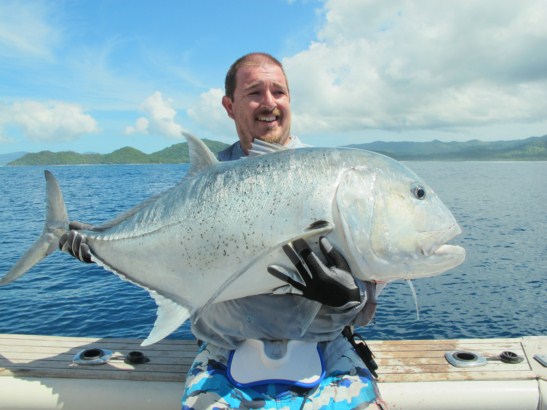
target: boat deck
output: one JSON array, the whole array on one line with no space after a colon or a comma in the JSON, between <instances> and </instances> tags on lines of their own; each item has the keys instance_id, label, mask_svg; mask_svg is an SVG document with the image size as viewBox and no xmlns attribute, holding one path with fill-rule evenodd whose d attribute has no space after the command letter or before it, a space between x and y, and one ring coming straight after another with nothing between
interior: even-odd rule
<instances>
[{"instance_id":1,"label":"boat deck","mask_svg":"<svg viewBox=\"0 0 547 410\"><path fill-rule=\"evenodd\" d=\"M131 339L112 339L0 334L0 398L12 390L14 381L36 381L61 393L65 391L56 384L65 379L89 381L88 386L93 386L92 380L108 380L111 386L115 382L162 382L173 386L171 394L179 400L186 373L197 351L196 340L166 340L147 347L140 347L141 340ZM384 392L391 392L387 395L395 399L397 387L427 385L439 382L508 382L513 386L525 385L536 390L536 404L540 402L547 378L547 369L532 357L536 354L547 355L547 336L509 339L480 339L393 341L367 341L379 366L378 372L380 389L389 403ZM448 363L444 356L446 351L471 351L487 358L487 364L481 367L457 368ZM114 353L108 363L100 365L77 365L72 362L74 356L83 350L95 348L107 349ZM149 359L148 363L131 365L125 362L125 356L132 351L140 351ZM518 364L505 363L498 359L502 351L511 351L524 359ZM66 399L58 398L55 403L64 405L56 408L68 408ZM543 397L544 406L547 400Z\"/></svg>"}]
</instances>

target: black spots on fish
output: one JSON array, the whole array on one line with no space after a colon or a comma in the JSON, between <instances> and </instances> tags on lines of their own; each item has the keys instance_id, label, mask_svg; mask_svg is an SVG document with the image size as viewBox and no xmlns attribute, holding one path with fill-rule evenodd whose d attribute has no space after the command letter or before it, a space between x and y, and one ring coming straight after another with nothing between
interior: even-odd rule
<instances>
[{"instance_id":1,"label":"black spots on fish","mask_svg":"<svg viewBox=\"0 0 547 410\"><path fill-rule=\"evenodd\" d=\"M324 228L329 226L329 222L322 220L318 220L316 221L315 221L306 228L306 230L314 230Z\"/></svg>"},{"instance_id":2,"label":"black spots on fish","mask_svg":"<svg viewBox=\"0 0 547 410\"><path fill-rule=\"evenodd\" d=\"M252 240L252 235L254 235L254 232L251 232L251 237L248 237L248 235L246 231L244 231L242 232L243 238L242 244L246 246L244 246L246 250L247 250L251 249L249 247L250 240ZM237 248L239 249L239 245Z\"/></svg>"},{"instance_id":3,"label":"black spots on fish","mask_svg":"<svg viewBox=\"0 0 547 410\"><path fill-rule=\"evenodd\" d=\"M424 200L426 197L426 191L424 187L420 184L416 183L411 186L411 192L414 197L419 200Z\"/></svg>"}]
</instances>

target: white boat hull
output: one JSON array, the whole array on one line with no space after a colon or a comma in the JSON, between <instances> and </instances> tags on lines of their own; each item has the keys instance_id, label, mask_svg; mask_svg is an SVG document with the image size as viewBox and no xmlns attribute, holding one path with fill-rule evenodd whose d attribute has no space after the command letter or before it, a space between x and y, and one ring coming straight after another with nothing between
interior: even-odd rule
<instances>
[{"instance_id":1,"label":"white boat hull","mask_svg":"<svg viewBox=\"0 0 547 410\"><path fill-rule=\"evenodd\" d=\"M46 410L50 409L79 410L107 408L150 409L180 409L185 376L197 350L196 341L167 340L146 348L140 347L140 340L125 339L72 338L49 336L14 335L0 335L0 410L10 409ZM547 369L532 358L536 354L547 355L547 336L510 339L424 340L416 341L368 341L379 365L379 390L390 409L514 409L547 410ZM491 360L483 367L456 368L445 361L444 352L453 350L472 351L491 359L503 351L512 351L524 359L516 365L497 360ZM82 349L98 348L112 350L112 357L105 365L77 365L72 363L73 357ZM140 349L151 361L134 365L123 362L128 352Z\"/></svg>"}]
</instances>

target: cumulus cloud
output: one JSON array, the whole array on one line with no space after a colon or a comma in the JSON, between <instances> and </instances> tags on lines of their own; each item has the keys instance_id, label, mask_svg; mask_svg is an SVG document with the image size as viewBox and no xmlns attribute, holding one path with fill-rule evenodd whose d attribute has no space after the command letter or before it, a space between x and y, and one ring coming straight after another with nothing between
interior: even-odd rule
<instances>
[{"instance_id":1,"label":"cumulus cloud","mask_svg":"<svg viewBox=\"0 0 547 410\"><path fill-rule=\"evenodd\" d=\"M3 113L0 117L0 134L4 136L5 141L7 138L5 130L10 127L14 127L20 129L25 137L35 141L72 141L84 134L92 133L98 131L98 125L95 119L89 115L83 112L81 107L75 104L71 104L62 102L55 102L19 101L9 105L4 105L2 108Z\"/></svg>"},{"instance_id":2,"label":"cumulus cloud","mask_svg":"<svg viewBox=\"0 0 547 410\"><path fill-rule=\"evenodd\" d=\"M296 133L381 129L404 130L485 125L508 122L544 122L547 108L547 3L543 0L522 1L518 0L446 1L424 1L333 0L325 2L323 23L318 32L317 40L305 50L283 60L290 81Z\"/></svg>"},{"instance_id":3,"label":"cumulus cloud","mask_svg":"<svg viewBox=\"0 0 547 410\"><path fill-rule=\"evenodd\" d=\"M159 135L166 136L172 138L179 139L183 138L181 133L185 130L174 120L177 114L176 110L172 107L172 100L168 99L164 99L161 93L157 91L145 100L141 107L144 116L137 119L135 125L126 128L126 134L130 135L135 133Z\"/></svg>"},{"instance_id":4,"label":"cumulus cloud","mask_svg":"<svg viewBox=\"0 0 547 410\"><path fill-rule=\"evenodd\" d=\"M219 88L213 88L206 92L201 94L195 105L187 111L189 117L207 129L215 134L226 134L234 131L234 124L227 114L221 103L222 98L224 94L223 90Z\"/></svg>"}]
</instances>

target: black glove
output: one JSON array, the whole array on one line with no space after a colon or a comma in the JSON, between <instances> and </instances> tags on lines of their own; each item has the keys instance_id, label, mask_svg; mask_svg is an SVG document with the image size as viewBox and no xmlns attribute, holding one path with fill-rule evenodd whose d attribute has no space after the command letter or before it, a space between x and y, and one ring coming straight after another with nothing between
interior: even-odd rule
<instances>
[{"instance_id":1,"label":"black glove","mask_svg":"<svg viewBox=\"0 0 547 410\"><path fill-rule=\"evenodd\" d=\"M283 250L296 268L298 273L286 269L277 265L268 265L268 273L289 284L301 292L303 297L313 300L332 307L350 308L361 303L361 295L360 290L343 255L333 247L325 237L321 237L319 242L321 251L330 266L325 265L309 247L305 241L300 239L283 246Z\"/></svg>"},{"instance_id":2,"label":"black glove","mask_svg":"<svg viewBox=\"0 0 547 410\"><path fill-rule=\"evenodd\" d=\"M70 232L63 234L59 240L59 249L64 252L68 253L79 260L86 263L93 263L91 257L92 255L89 247L86 242L86 237L77 230L86 229L90 230L93 229L93 225L84 224L76 221L69 224Z\"/></svg>"}]
</instances>

